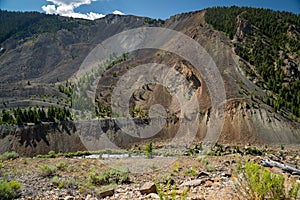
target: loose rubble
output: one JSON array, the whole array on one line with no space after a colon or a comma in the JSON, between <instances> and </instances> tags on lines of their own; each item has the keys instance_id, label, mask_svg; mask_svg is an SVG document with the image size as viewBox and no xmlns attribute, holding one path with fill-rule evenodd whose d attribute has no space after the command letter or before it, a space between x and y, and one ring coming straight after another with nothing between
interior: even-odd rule
<instances>
[{"instance_id":1,"label":"loose rubble","mask_svg":"<svg viewBox=\"0 0 300 200\"><path fill-rule=\"evenodd\" d=\"M169 167L139 174L129 173L130 181L125 183L118 183L109 187L105 187L88 184L89 175L93 172L100 172L109 169L102 163L101 159L67 158L62 157L45 159L41 158L20 158L13 160L9 160L3 161L4 166L1 170L6 173L9 179L18 181L22 184L19 200L51 199L64 200L95 200L99 199L112 200L117 200L160 199L158 184L164 189L163 193L170 194L175 193L178 198L187 190L187 199L191 200L214 199L238 199L238 195L236 191L234 179L234 169L240 161L243 163L247 158L260 163L267 159L282 163L286 166L293 166L293 169L297 169L300 162L300 158L297 154L297 150L293 151L287 150L282 152L278 156L274 150L262 152L262 155L246 155L242 150L241 153L223 151L221 156L210 156L200 157L196 154L178 157L177 162L171 163ZM52 175L44 177L40 173L41 167L45 165L52 165L57 166L61 162L65 163L65 167L60 166ZM276 166L267 168L271 171L284 174L296 182L300 182L299 175L291 173ZM56 176L58 181L65 181L61 183L54 182ZM172 184L170 188L166 189L168 183Z\"/></svg>"}]
</instances>

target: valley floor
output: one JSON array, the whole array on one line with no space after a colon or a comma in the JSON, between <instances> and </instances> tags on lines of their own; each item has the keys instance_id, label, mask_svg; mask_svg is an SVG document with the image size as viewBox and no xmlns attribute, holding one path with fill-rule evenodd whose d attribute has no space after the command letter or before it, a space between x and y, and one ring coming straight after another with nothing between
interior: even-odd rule
<instances>
[{"instance_id":1,"label":"valley floor","mask_svg":"<svg viewBox=\"0 0 300 200\"><path fill-rule=\"evenodd\" d=\"M153 165L154 171L150 172L138 173L125 172L119 174L104 163L110 162L121 163L125 160L134 158L115 159L83 158L67 158L62 156L55 158L26 158L22 157L16 159L3 161L3 166L1 170L1 176L8 180L17 180L21 185L21 193L18 199L110 199L159 199L168 194L171 196L176 193L176 199L242 199L236 187L236 183L237 174L235 170L241 162L244 166L246 160L250 160L260 164L265 160L271 160L289 165L297 169L300 164L299 149L292 147L283 147L263 147L258 151L252 147L250 151L243 147L242 148L232 147L222 148L222 152L218 153L220 149L214 149L209 156L200 156L196 153L192 153L179 156L176 156L176 160L167 167L160 169L155 169L154 162L159 165L159 161L154 160L160 158L137 158L144 164ZM266 168L272 172L282 174L288 181L295 182L299 182L299 175L286 172L279 168ZM168 183L173 185L167 190ZM183 198L186 192L188 197Z\"/></svg>"}]
</instances>

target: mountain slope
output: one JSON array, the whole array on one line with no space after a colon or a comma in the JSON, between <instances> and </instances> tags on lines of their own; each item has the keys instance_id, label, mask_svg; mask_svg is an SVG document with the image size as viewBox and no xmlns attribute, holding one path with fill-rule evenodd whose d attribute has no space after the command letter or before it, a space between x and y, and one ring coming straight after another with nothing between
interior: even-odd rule
<instances>
[{"instance_id":1,"label":"mountain slope","mask_svg":"<svg viewBox=\"0 0 300 200\"><path fill-rule=\"evenodd\" d=\"M99 43L109 37L128 29L147 26L158 26L179 31L192 38L205 48L214 60L222 76L226 91L227 100L225 121L220 141L226 143L300 143L300 126L297 122L299 106L299 51L296 47L299 42L299 15L249 8L215 8L194 12L175 15L165 21L156 20L132 16L125 16L109 15L102 19L91 22L53 16L45 16L45 21L39 22L31 21L32 25L28 28L20 27L21 31L11 32L5 36L0 46L1 51L0 58L0 99L4 103L0 106L10 113L9 108L35 106L44 107L46 112L50 106L65 108L71 107L72 85L72 77L79 68L87 54ZM197 140L201 140L205 137L210 121L211 104L209 92L203 77L191 64L180 57L168 52L153 50L139 50L128 54L124 57L114 61L106 72L104 72L98 84L95 100L98 105L97 112L98 118L108 118L112 116L110 109L111 92L121 76L138 65L146 63L162 63L175 69L185 76L188 82L195 87L200 109L200 127L197 134ZM72 140L79 141L77 136L69 136L83 134L90 129L80 122L76 129L71 121L63 128L49 128L52 122L54 127L59 127L59 114L50 119L37 121L50 124L40 124L10 129L2 128L1 132L2 136L0 142L3 147L2 151L14 149L20 152L27 152L31 155L38 153L46 153L50 150L65 151L72 149L54 141L58 139L62 141L71 140L68 144L72 144ZM166 89L158 85L149 85L135 91L130 101L131 115L136 118L147 118L150 106L156 104L162 104L168 111L167 116L170 122L160 133L150 139L167 140L175 136L182 118L178 102L175 97L171 96ZM128 135L118 129L117 125L108 119L101 119L103 124L109 124L105 130L111 140L120 146L125 146L142 140ZM29 33L30 28L46 22L48 18L59 21L51 31L46 28L39 32ZM277 24L276 32L272 35L273 29L264 30L267 26L270 18L271 25L281 19L284 24ZM39 135L42 126L48 126L43 134L47 140L42 140L33 135ZM256 14L263 17L262 22L252 16ZM18 13L7 13L2 11L1 15L18 15ZM83 147L81 143L78 147L81 151ZM22 143L26 137L27 144ZM29 13L28 20L32 20ZM27 34L20 34L23 30ZM0 114L2 121L4 114Z\"/></svg>"},{"instance_id":2,"label":"mountain slope","mask_svg":"<svg viewBox=\"0 0 300 200\"><path fill-rule=\"evenodd\" d=\"M242 59L242 67L248 78L265 91L266 95L264 102L272 107L283 115L290 117L292 119L299 120L300 114L300 70L299 66L300 60L300 15L296 15L288 12L276 12L264 9L256 9L232 7L230 8L216 8L208 9L206 15L206 20L218 30L226 33L233 40L234 50ZM255 94L250 95L255 96Z\"/></svg>"}]
</instances>

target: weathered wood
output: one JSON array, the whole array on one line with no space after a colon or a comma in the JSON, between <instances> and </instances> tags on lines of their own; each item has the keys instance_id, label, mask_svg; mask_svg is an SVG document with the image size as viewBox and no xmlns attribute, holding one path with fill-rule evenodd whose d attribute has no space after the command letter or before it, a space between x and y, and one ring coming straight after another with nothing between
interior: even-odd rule
<instances>
[{"instance_id":1,"label":"weathered wood","mask_svg":"<svg viewBox=\"0 0 300 200\"><path fill-rule=\"evenodd\" d=\"M276 161L270 160L262 160L261 164L266 167L276 167L281 169L286 172L290 173L294 175L300 175L300 170L296 168L289 165L284 164Z\"/></svg>"}]
</instances>

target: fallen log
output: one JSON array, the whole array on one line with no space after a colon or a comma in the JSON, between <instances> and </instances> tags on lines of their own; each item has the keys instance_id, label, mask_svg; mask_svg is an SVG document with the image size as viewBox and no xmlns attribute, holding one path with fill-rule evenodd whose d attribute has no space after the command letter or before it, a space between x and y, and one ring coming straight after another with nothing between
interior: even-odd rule
<instances>
[{"instance_id":1,"label":"fallen log","mask_svg":"<svg viewBox=\"0 0 300 200\"><path fill-rule=\"evenodd\" d=\"M276 161L270 160L262 160L261 163L264 167L276 167L281 169L286 172L290 173L294 175L300 175L300 170L296 168L289 165L284 164Z\"/></svg>"}]
</instances>

